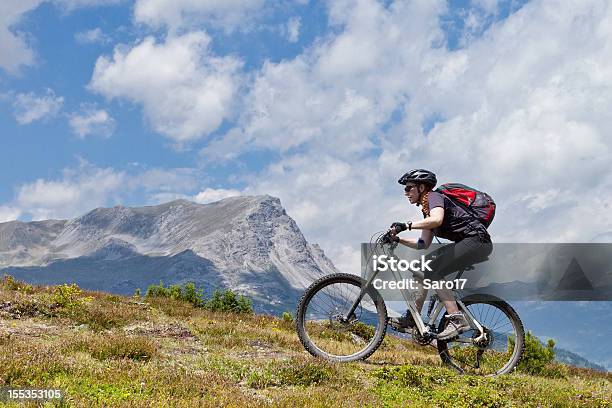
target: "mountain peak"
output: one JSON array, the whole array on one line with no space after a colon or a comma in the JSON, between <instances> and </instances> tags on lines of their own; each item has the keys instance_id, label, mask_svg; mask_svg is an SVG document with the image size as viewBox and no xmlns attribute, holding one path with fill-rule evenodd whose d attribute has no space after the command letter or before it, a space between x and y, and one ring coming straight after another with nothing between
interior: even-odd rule
<instances>
[{"instance_id":1,"label":"mountain peak","mask_svg":"<svg viewBox=\"0 0 612 408\"><path fill-rule=\"evenodd\" d=\"M89 288L127 293L138 287L144 288L161 280L167 283L194 281L206 286L231 288L255 297L262 296L268 300L286 296L281 293L293 293L322 275L337 272L334 266L321 249L308 243L296 223L286 212L278 198L268 195L246 195L226 198L212 203L201 204L182 199L152 206L97 208L77 218L62 221L0 225L0 273L3 269L19 277L14 267L26 267L28 276L35 279L46 277L46 283L80 282Z\"/></svg>"},{"instance_id":2,"label":"mountain peak","mask_svg":"<svg viewBox=\"0 0 612 408\"><path fill-rule=\"evenodd\" d=\"M281 202L279 198L266 194L262 195L244 195L232 196L224 198L220 200L209 202L204 203L200 203L183 198L173 200L168 202L150 206L148 207L164 206L187 205L216 205L222 203L238 202L247 203L268 203L281 206Z\"/></svg>"}]
</instances>

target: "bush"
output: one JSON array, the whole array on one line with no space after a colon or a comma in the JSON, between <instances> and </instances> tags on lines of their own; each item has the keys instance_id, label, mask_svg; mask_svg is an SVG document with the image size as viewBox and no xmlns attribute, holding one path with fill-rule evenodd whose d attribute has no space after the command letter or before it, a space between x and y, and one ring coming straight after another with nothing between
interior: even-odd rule
<instances>
[{"instance_id":1,"label":"bush","mask_svg":"<svg viewBox=\"0 0 612 408\"><path fill-rule=\"evenodd\" d=\"M150 285L147 289L145 296L148 297L170 297L170 294L168 288L164 287L164 285L162 281L160 281L159 285Z\"/></svg>"},{"instance_id":2,"label":"bush","mask_svg":"<svg viewBox=\"0 0 612 408\"><path fill-rule=\"evenodd\" d=\"M197 288L193 282L189 282L184 285L182 298L197 307L203 306L204 300L203 290Z\"/></svg>"},{"instance_id":3,"label":"bush","mask_svg":"<svg viewBox=\"0 0 612 408\"><path fill-rule=\"evenodd\" d=\"M205 308L212 311L243 313L253 313L252 301L242 295L238 296L231 290L215 290L211 299L207 300L204 305Z\"/></svg>"},{"instance_id":4,"label":"bush","mask_svg":"<svg viewBox=\"0 0 612 408\"><path fill-rule=\"evenodd\" d=\"M31 294L35 291L33 286L21 281L16 280L10 275L5 274L2 279L1 284L9 290L17 291L22 292L26 294Z\"/></svg>"},{"instance_id":5,"label":"bush","mask_svg":"<svg viewBox=\"0 0 612 408\"><path fill-rule=\"evenodd\" d=\"M293 323L294 319L292 313L287 311L284 311L282 315L282 321L286 323Z\"/></svg>"},{"instance_id":6,"label":"bush","mask_svg":"<svg viewBox=\"0 0 612 408\"><path fill-rule=\"evenodd\" d=\"M542 375L546 374L548 365L554 361L554 348L555 344L554 340L549 339L546 346L543 345L537 337L530 332L527 332L525 339L525 349L517 369L529 374Z\"/></svg>"},{"instance_id":7,"label":"bush","mask_svg":"<svg viewBox=\"0 0 612 408\"><path fill-rule=\"evenodd\" d=\"M190 282L182 286L180 285L171 285L166 288L161 280L159 285L150 285L147 290L145 297L162 297L185 301L190 303L196 307L202 307L204 304L204 297L202 289L197 289L194 283Z\"/></svg>"},{"instance_id":8,"label":"bush","mask_svg":"<svg viewBox=\"0 0 612 408\"><path fill-rule=\"evenodd\" d=\"M374 337L375 333L375 329L372 325L367 325L361 322L357 322L350 327L350 332L358 336L365 341L370 341Z\"/></svg>"},{"instance_id":9,"label":"bush","mask_svg":"<svg viewBox=\"0 0 612 408\"><path fill-rule=\"evenodd\" d=\"M82 290L75 284L63 284L55 287L55 288L51 297L51 301L61 307L69 309L72 309L82 305L92 300L92 297L82 297Z\"/></svg>"},{"instance_id":10,"label":"bush","mask_svg":"<svg viewBox=\"0 0 612 408\"><path fill-rule=\"evenodd\" d=\"M215 290L211 298L206 300L202 289L197 288L193 282L189 282L183 285L171 285L166 288L161 280L159 285L153 285L149 286L145 296L150 298L157 297L161 297L188 302L196 307L201 307L213 311L243 313L253 313L252 301L245 296L239 295L230 290Z\"/></svg>"}]
</instances>

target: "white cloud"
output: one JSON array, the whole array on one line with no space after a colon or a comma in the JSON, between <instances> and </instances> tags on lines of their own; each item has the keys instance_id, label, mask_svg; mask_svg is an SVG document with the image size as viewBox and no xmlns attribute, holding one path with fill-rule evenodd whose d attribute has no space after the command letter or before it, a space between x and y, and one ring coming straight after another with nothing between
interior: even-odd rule
<instances>
[{"instance_id":1,"label":"white cloud","mask_svg":"<svg viewBox=\"0 0 612 408\"><path fill-rule=\"evenodd\" d=\"M104 137L108 137L113 133L115 126L115 121L105 110L96 108L95 106L87 105L83 105L81 108L81 113L73 113L68 116L69 124L73 131L78 137L83 138L90 135L99 135Z\"/></svg>"},{"instance_id":2,"label":"white cloud","mask_svg":"<svg viewBox=\"0 0 612 408\"><path fill-rule=\"evenodd\" d=\"M60 178L51 179L39 179L19 186L17 190L17 198L12 202L0 206L0 218L12 219L25 214L36 220L54 218L73 218L100 206L124 205L133 199L138 203L146 203L155 204L179 198L193 199L190 194L199 188L199 179L194 169L183 168L165 169L140 169L125 171L110 168L99 168L82 159L77 167L64 169Z\"/></svg>"},{"instance_id":3,"label":"white cloud","mask_svg":"<svg viewBox=\"0 0 612 408\"><path fill-rule=\"evenodd\" d=\"M300 18L298 17L291 17L287 23L286 28L287 38L289 42L294 43L298 41L300 32L301 22Z\"/></svg>"},{"instance_id":4,"label":"white cloud","mask_svg":"<svg viewBox=\"0 0 612 408\"><path fill-rule=\"evenodd\" d=\"M56 96L53 90L47 88L44 94L40 96L32 92L28 93L20 93L16 95L13 104L15 118L20 125L29 124L35 121L41 120L53 117L57 115L63 106L64 98L60 96Z\"/></svg>"},{"instance_id":5,"label":"white cloud","mask_svg":"<svg viewBox=\"0 0 612 408\"><path fill-rule=\"evenodd\" d=\"M264 0L137 0L134 9L134 21L156 27L165 26L172 30L182 27L196 26L200 24L211 25L222 28L229 31L239 26L244 29L244 24L258 12L264 6Z\"/></svg>"},{"instance_id":6,"label":"white cloud","mask_svg":"<svg viewBox=\"0 0 612 408\"><path fill-rule=\"evenodd\" d=\"M111 40L109 36L104 33L98 26L97 28L92 29L76 33L75 36L75 40L80 43L85 44L105 44L110 43Z\"/></svg>"},{"instance_id":7,"label":"white cloud","mask_svg":"<svg viewBox=\"0 0 612 408\"><path fill-rule=\"evenodd\" d=\"M438 47L444 37L438 21L446 6L444 2L394 2L386 8L372 0L330 2L330 19L339 33L325 38L292 60L264 64L250 89L238 125L202 151L206 159L231 159L246 151L266 149L279 153L282 159L244 181L250 183L247 192L277 194L311 241L319 242L337 264L353 271L358 267L358 244L393 221L421 218L418 209L408 204L395 180L409 168L428 167L438 172L440 180L464 182L491 192L499 207L491 231L495 241L588 241L594 236L612 230L612 216L608 208L612 199L610 116L612 80L612 9L602 2L532 2L505 20L492 25L480 38L470 38L463 49L452 51ZM433 117L442 118L426 136L421 126ZM496 12L492 2L483 2L486 12Z\"/></svg>"},{"instance_id":8,"label":"white cloud","mask_svg":"<svg viewBox=\"0 0 612 408\"><path fill-rule=\"evenodd\" d=\"M40 4L42 0L5 0L0 3L0 67L10 73L16 73L20 66L33 65L35 56L31 48L29 47L26 34L14 30L13 26L20 22L23 15L34 9Z\"/></svg>"},{"instance_id":9,"label":"white cloud","mask_svg":"<svg viewBox=\"0 0 612 408\"><path fill-rule=\"evenodd\" d=\"M39 179L34 182L23 185L19 188L16 203L23 213L30 214L34 220L53 218L66 218L75 216L107 203L110 195L121 187L126 176L123 172L117 172L112 169L104 169L92 168L83 164L77 173L67 171L62 180L49 180Z\"/></svg>"},{"instance_id":10,"label":"white cloud","mask_svg":"<svg viewBox=\"0 0 612 408\"><path fill-rule=\"evenodd\" d=\"M130 184L130 188L136 189L141 188L147 193L152 192L162 194L174 195L180 198L185 198L187 192L198 188L198 178L194 169L188 168L175 168L170 170L166 169L154 169L146 170L138 174L131 177Z\"/></svg>"},{"instance_id":11,"label":"white cloud","mask_svg":"<svg viewBox=\"0 0 612 408\"><path fill-rule=\"evenodd\" d=\"M116 47L112 57L100 57L96 63L90 86L94 90L108 98L124 98L142 105L144 114L154 131L165 135L179 143L197 139L205 136L217 129L223 121L231 115L235 95L240 84L239 69L242 63L234 57L219 57L212 55L209 49L210 38L205 32L194 32L176 37L170 36L162 43L157 43L151 36L131 48L124 46Z\"/></svg>"},{"instance_id":12,"label":"white cloud","mask_svg":"<svg viewBox=\"0 0 612 408\"><path fill-rule=\"evenodd\" d=\"M227 137L207 146L203 152L207 158L231 158L245 150L261 148L285 152L294 148L307 146L318 151L333 151L338 155L348 158L365 152L374 147L373 141L399 104L418 88L422 80L420 61L430 49L431 43L444 37L438 26L438 16L443 8L443 2L411 3L396 3L389 9L374 1L338 1L330 3L330 20L344 30L293 59L275 63L267 62L258 74L246 99L239 126L228 133Z\"/></svg>"},{"instance_id":13,"label":"white cloud","mask_svg":"<svg viewBox=\"0 0 612 408\"><path fill-rule=\"evenodd\" d=\"M16 220L21 214L21 212L19 208L8 206L0 206L0 223L5 222Z\"/></svg>"},{"instance_id":14,"label":"white cloud","mask_svg":"<svg viewBox=\"0 0 612 408\"><path fill-rule=\"evenodd\" d=\"M233 189L219 189L207 188L197 194L193 197L193 201L202 204L208 203L221 200L228 197L236 196L241 195L240 191Z\"/></svg>"}]
</instances>

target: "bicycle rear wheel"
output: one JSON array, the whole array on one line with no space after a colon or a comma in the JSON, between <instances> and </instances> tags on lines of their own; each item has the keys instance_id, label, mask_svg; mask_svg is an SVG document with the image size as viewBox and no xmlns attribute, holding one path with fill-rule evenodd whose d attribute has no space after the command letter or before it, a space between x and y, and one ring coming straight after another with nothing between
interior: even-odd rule
<instances>
[{"instance_id":1,"label":"bicycle rear wheel","mask_svg":"<svg viewBox=\"0 0 612 408\"><path fill-rule=\"evenodd\" d=\"M470 329L454 339L443 341L438 340L438 351L443 362L461 373L488 376L492 376L504 374L511 372L519 362L524 350L524 328L518 315L508 303L494 296L468 297L462 300L464 304L485 330L484 336L480 337L480 332L474 329ZM439 331L443 330L446 322L443 318L439 326Z\"/></svg>"},{"instance_id":2,"label":"bicycle rear wheel","mask_svg":"<svg viewBox=\"0 0 612 408\"><path fill-rule=\"evenodd\" d=\"M387 313L384 301L378 292L372 287L368 288L360 300L354 313L350 316L346 316L350 308L358 298L366 281L356 275L346 274L335 274L321 278L314 282L306 291L299 302L296 315L296 328L300 339L306 350L314 356L320 357L333 361L345 362L366 359L379 347L385 335L387 323Z\"/></svg>"}]
</instances>

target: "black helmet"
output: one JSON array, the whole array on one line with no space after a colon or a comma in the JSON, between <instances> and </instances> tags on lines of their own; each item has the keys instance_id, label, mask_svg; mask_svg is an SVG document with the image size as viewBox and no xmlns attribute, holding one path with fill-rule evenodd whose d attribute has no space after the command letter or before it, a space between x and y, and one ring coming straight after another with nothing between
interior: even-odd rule
<instances>
[{"instance_id":1,"label":"black helmet","mask_svg":"<svg viewBox=\"0 0 612 408\"><path fill-rule=\"evenodd\" d=\"M436 176L433 172L423 169L414 169L404 174L398 181L399 184L405 185L409 182L416 183L420 183L428 185L432 188L437 184L437 180Z\"/></svg>"}]
</instances>

